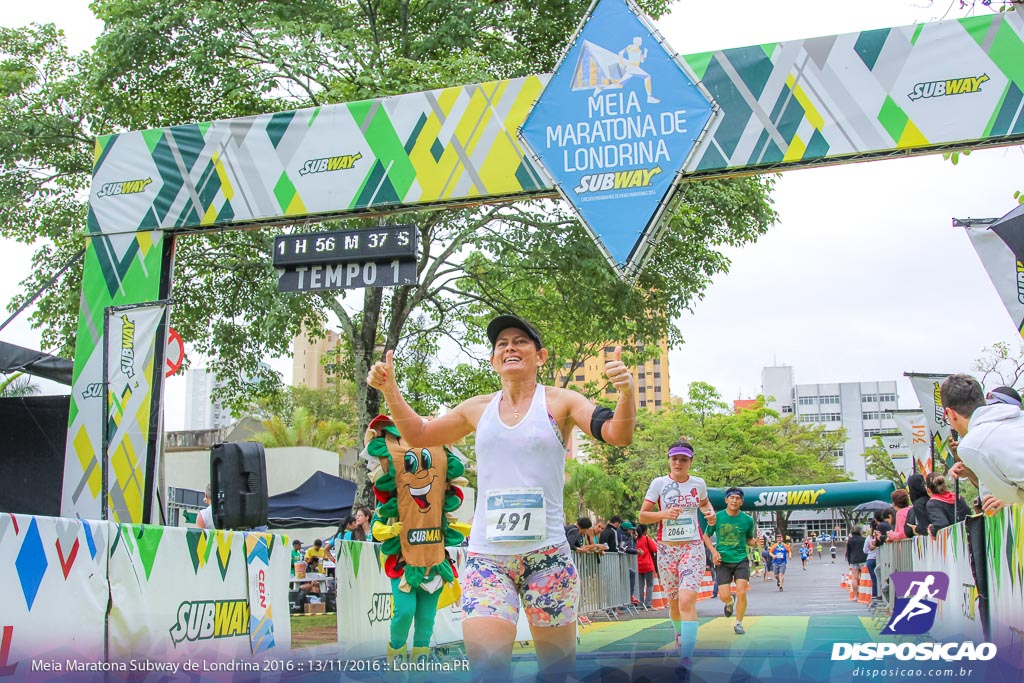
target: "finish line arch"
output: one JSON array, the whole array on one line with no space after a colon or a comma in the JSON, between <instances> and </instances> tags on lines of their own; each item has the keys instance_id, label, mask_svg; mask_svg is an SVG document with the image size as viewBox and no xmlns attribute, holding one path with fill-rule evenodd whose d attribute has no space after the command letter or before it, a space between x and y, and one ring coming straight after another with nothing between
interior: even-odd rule
<instances>
[{"instance_id":1,"label":"finish line arch","mask_svg":"<svg viewBox=\"0 0 1024 683\"><path fill-rule=\"evenodd\" d=\"M88 232L60 515L125 522L151 522L159 441L166 317L150 316L145 326L132 317L169 297L174 239L178 231L215 230L558 196L550 175L523 151L516 134L552 75L547 74L365 101L100 137L96 142L88 218ZM712 96L719 111L678 176L685 181L1024 142L1024 13L1009 12L969 18L685 55L680 58ZM111 359L144 358L127 380L110 381L104 367L104 348Z\"/></svg>"},{"instance_id":2,"label":"finish line arch","mask_svg":"<svg viewBox=\"0 0 1024 683\"><path fill-rule=\"evenodd\" d=\"M896 488L893 482L885 480L862 482L849 482L771 487L743 487L744 499L741 509L748 512L764 512L786 510L818 510L830 508L850 507L877 500L888 501ZM717 511L725 508L725 488L708 488L708 500Z\"/></svg>"}]
</instances>

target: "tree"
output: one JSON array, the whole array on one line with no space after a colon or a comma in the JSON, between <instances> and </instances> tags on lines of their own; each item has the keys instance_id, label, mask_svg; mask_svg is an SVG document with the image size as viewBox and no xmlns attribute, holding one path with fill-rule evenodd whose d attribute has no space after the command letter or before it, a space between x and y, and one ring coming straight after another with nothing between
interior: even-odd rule
<instances>
[{"instance_id":1,"label":"tree","mask_svg":"<svg viewBox=\"0 0 1024 683\"><path fill-rule=\"evenodd\" d=\"M994 384L998 380L998 386L1006 386L1016 388L1024 375L1024 344L1019 345L1016 350L1011 350L1010 344L1003 342L997 342L983 352L982 356L974 361L972 369L980 374L980 381L983 387L987 384Z\"/></svg>"},{"instance_id":2,"label":"tree","mask_svg":"<svg viewBox=\"0 0 1024 683\"><path fill-rule=\"evenodd\" d=\"M639 509L643 495L652 479L667 474L665 455L670 444L683 436L694 446L695 456L691 471L713 487L793 485L841 481L847 478L834 464L834 452L846 439L843 431L828 432L823 427L800 424L790 416L780 419L778 414L764 406L764 397L759 397L755 407L734 412L709 412L716 404L717 391L708 384L698 383L690 387L691 402L670 405L656 413L640 410L633 442L626 448L596 447L595 457L611 475L624 484L627 492L625 497L630 509ZM777 523L784 533L789 513L776 514Z\"/></svg>"},{"instance_id":3,"label":"tree","mask_svg":"<svg viewBox=\"0 0 1024 683\"><path fill-rule=\"evenodd\" d=\"M621 503L624 487L616 478L608 474L598 465L571 460L566 463L566 479L563 490L564 500L564 512L567 523L575 523L576 519L585 515L588 510L594 511L597 515L608 518L621 512Z\"/></svg>"},{"instance_id":4,"label":"tree","mask_svg":"<svg viewBox=\"0 0 1024 683\"><path fill-rule=\"evenodd\" d=\"M41 392L37 385L33 384L31 378L20 372L15 372L4 379L0 381L0 397L23 397L37 395Z\"/></svg>"},{"instance_id":5,"label":"tree","mask_svg":"<svg viewBox=\"0 0 1024 683\"><path fill-rule=\"evenodd\" d=\"M268 448L305 446L334 451L340 454L345 447L351 447L355 442L351 425L336 420L319 420L311 416L305 408L297 405L289 416L273 416L263 421L265 431L252 436L251 441L260 441Z\"/></svg>"},{"instance_id":6,"label":"tree","mask_svg":"<svg viewBox=\"0 0 1024 683\"><path fill-rule=\"evenodd\" d=\"M82 247L87 230L85 200L96 135L342 102L541 72L553 68L586 6L561 0L508 1L295 0L99 0L92 6L106 26L93 50L72 58L52 25L0 32L0 234L27 242L48 238L34 257L35 267L14 307ZM414 338L421 333L450 338L472 350L482 338L479 322L495 311L513 311L548 324L553 362L578 364L611 339L651 342L667 334L674 345L682 340L669 322L699 299L714 274L728 271L729 261L716 248L756 240L776 218L768 199L773 177L692 182L671 212L670 224L649 265L632 287L619 283L579 223L563 208L542 202L396 215L393 220L419 226L418 286L365 290L357 295L278 294L269 252L277 229L196 234L176 237L173 325L196 351L213 359L212 370L229 379L226 399L233 411L278 388L281 379L260 360L289 353L291 339L303 329L316 333L334 319L345 342L348 361L344 376L355 384L358 434L380 409L378 392L368 391L363 379L381 349L399 349L397 362L401 376L419 351ZM31 323L43 330L43 344L61 353L71 352L76 332L81 274L80 264L43 295ZM668 10L666 0L646 0L640 6L655 19ZM357 219L321 225L325 229L364 227L371 221ZM448 405L467 397L468 393L446 397ZM425 386L422 371L414 386Z\"/></svg>"}]
</instances>

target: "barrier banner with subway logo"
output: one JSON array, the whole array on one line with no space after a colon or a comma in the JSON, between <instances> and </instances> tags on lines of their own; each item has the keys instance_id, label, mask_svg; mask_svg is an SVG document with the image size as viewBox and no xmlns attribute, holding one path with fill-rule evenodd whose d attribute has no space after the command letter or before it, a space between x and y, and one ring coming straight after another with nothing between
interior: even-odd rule
<instances>
[{"instance_id":1,"label":"barrier banner with subway logo","mask_svg":"<svg viewBox=\"0 0 1024 683\"><path fill-rule=\"evenodd\" d=\"M247 561L246 532L121 524L114 527L110 544L110 575L109 656L111 661L146 659L171 666L189 661L257 663L270 654L286 653L290 647L290 621L284 618L273 623L273 639L263 638L251 642L249 565ZM267 605L287 605L288 548L286 536L274 536L276 543L266 545L266 572L282 579L267 582L264 589L268 596Z\"/></svg>"},{"instance_id":2,"label":"barrier banner with subway logo","mask_svg":"<svg viewBox=\"0 0 1024 683\"><path fill-rule=\"evenodd\" d=\"M896 486L890 481L868 481L774 487L744 487L742 511L760 511L802 509L819 509L855 506L862 503L877 500L888 501ZM720 510L725 507L725 488L708 488L708 497L713 507Z\"/></svg>"},{"instance_id":3,"label":"barrier banner with subway logo","mask_svg":"<svg viewBox=\"0 0 1024 683\"><path fill-rule=\"evenodd\" d=\"M380 544L360 541L341 541L336 551L336 573L338 589L337 613L339 656L359 659L385 656L385 645L390 638L390 627L393 610L392 584L384 571L384 557L380 552ZM463 641L461 602L456 602L437 611L431 645L436 646ZM457 572L462 576L467 552L464 548L446 548L446 552L455 560ZM529 638L525 622L525 612L521 610L517 630L517 640L525 640Z\"/></svg>"}]
</instances>

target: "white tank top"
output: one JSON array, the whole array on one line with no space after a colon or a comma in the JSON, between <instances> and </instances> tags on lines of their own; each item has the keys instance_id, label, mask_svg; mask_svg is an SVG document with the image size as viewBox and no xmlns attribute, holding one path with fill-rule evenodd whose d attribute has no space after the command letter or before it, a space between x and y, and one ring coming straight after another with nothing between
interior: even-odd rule
<instances>
[{"instance_id":1,"label":"white tank top","mask_svg":"<svg viewBox=\"0 0 1024 683\"><path fill-rule=\"evenodd\" d=\"M510 427L501 421L498 409L503 392L498 392L483 412L476 428L476 446L478 486L476 507L468 547L468 551L496 555L517 555L549 546L566 544L563 513L563 494L566 453L548 413L545 387L538 384L528 411L518 424ZM539 540L494 542L487 539L487 518L488 492L499 495L509 489L542 489L545 513L543 531Z\"/></svg>"}]
</instances>

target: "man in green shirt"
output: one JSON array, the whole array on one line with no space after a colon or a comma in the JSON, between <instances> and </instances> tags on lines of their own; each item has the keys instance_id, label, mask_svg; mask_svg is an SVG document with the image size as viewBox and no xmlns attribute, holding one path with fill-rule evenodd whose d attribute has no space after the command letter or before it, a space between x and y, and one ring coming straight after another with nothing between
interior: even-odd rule
<instances>
[{"instance_id":1,"label":"man in green shirt","mask_svg":"<svg viewBox=\"0 0 1024 683\"><path fill-rule=\"evenodd\" d=\"M730 487L726 492L726 507L725 514L719 515L714 526L708 526L707 535L717 535L712 558L715 564L719 590L719 598L725 604L724 613L727 618L735 613L736 621L734 628L736 635L745 633L742 622L746 610L750 571L746 547L757 547L759 543L755 533L756 526L752 517L741 511L743 500L743 490L737 487ZM736 584L735 595L731 585L734 580Z\"/></svg>"}]
</instances>

